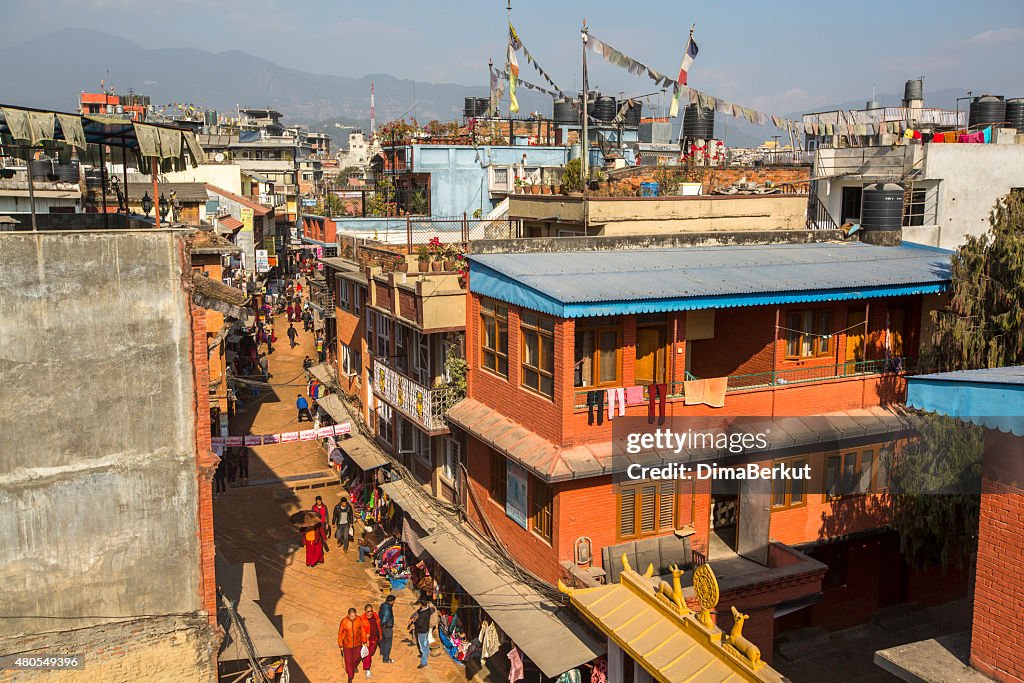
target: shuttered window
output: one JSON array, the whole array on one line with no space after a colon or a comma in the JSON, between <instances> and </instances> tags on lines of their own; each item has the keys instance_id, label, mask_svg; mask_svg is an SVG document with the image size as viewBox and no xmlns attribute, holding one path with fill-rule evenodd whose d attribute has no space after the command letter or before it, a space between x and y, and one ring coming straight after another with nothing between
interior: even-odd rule
<instances>
[{"instance_id":1,"label":"shuttered window","mask_svg":"<svg viewBox=\"0 0 1024 683\"><path fill-rule=\"evenodd\" d=\"M675 528L676 495L674 482L645 482L620 486L619 492L619 519L618 530L620 539L647 536Z\"/></svg>"}]
</instances>

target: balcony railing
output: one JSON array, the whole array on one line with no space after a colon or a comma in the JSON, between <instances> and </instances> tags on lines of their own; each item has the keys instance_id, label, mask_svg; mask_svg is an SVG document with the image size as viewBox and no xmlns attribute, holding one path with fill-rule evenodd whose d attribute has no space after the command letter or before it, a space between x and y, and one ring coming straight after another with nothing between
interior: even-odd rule
<instances>
[{"instance_id":1,"label":"balcony railing","mask_svg":"<svg viewBox=\"0 0 1024 683\"><path fill-rule=\"evenodd\" d=\"M776 387L783 387L795 384L833 380L872 375L902 374L912 367L911 361L903 357L894 357L887 359L856 361L820 366L792 368L756 373L732 375L728 376L727 392ZM685 396L684 390L685 382L668 382L668 398L681 398ZM586 394L596 388L576 389L574 400L576 410L586 410ZM687 372L687 381L701 379ZM647 387L644 386L644 401L648 400Z\"/></svg>"},{"instance_id":2,"label":"balcony railing","mask_svg":"<svg viewBox=\"0 0 1024 683\"><path fill-rule=\"evenodd\" d=\"M448 387L429 389L375 359L373 363L373 389L375 394L386 401L404 416L430 431L438 431L448 429L444 416L462 397Z\"/></svg>"}]
</instances>

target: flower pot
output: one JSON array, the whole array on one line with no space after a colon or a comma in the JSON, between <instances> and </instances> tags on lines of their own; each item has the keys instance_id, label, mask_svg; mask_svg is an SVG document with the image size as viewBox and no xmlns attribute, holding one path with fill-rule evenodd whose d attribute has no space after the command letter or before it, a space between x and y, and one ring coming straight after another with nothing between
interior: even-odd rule
<instances>
[{"instance_id":1,"label":"flower pot","mask_svg":"<svg viewBox=\"0 0 1024 683\"><path fill-rule=\"evenodd\" d=\"M467 285L466 278L466 276L467 275L463 274L459 276L458 281L461 288L465 289Z\"/></svg>"},{"instance_id":2,"label":"flower pot","mask_svg":"<svg viewBox=\"0 0 1024 683\"><path fill-rule=\"evenodd\" d=\"M423 261L418 261L418 272L428 272L430 267L429 262Z\"/></svg>"},{"instance_id":3,"label":"flower pot","mask_svg":"<svg viewBox=\"0 0 1024 683\"><path fill-rule=\"evenodd\" d=\"M408 262L404 260L399 261L397 265L397 272L407 273L409 269L409 265Z\"/></svg>"},{"instance_id":4,"label":"flower pot","mask_svg":"<svg viewBox=\"0 0 1024 683\"><path fill-rule=\"evenodd\" d=\"M531 185L530 188L530 193L534 195L540 194L540 186L535 185Z\"/></svg>"},{"instance_id":5,"label":"flower pot","mask_svg":"<svg viewBox=\"0 0 1024 683\"><path fill-rule=\"evenodd\" d=\"M433 261L430 263L431 271L436 272L440 272L442 269L442 263L439 261Z\"/></svg>"},{"instance_id":6,"label":"flower pot","mask_svg":"<svg viewBox=\"0 0 1024 683\"><path fill-rule=\"evenodd\" d=\"M551 188L548 186L541 186L541 194L544 195L550 195L551 193Z\"/></svg>"},{"instance_id":7,"label":"flower pot","mask_svg":"<svg viewBox=\"0 0 1024 683\"><path fill-rule=\"evenodd\" d=\"M451 272L455 270L455 265L456 265L454 260L445 260L443 263L443 270L446 272Z\"/></svg>"}]
</instances>

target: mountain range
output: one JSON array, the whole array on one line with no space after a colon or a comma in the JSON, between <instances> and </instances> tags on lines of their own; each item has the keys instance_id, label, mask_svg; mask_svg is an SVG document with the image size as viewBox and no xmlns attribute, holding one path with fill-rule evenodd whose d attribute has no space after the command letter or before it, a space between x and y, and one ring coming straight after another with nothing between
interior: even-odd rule
<instances>
[{"instance_id":1,"label":"mountain range","mask_svg":"<svg viewBox=\"0 0 1024 683\"><path fill-rule=\"evenodd\" d=\"M280 66L266 59L237 50L214 52L192 48L145 48L128 39L93 30L65 29L0 49L0 63L23 66L0 71L0 99L10 104L67 111L76 111L79 91L98 92L101 78L122 94L130 89L149 96L154 104L184 103L231 113L238 107L270 107L282 112L284 124L303 124L332 136L338 148L348 127L368 127L370 82L374 81L377 122L384 122L407 115L416 117L420 122L460 118L465 98L487 96L488 85L470 86L448 83L415 82L385 74L372 74L357 78L311 73ZM738 119L723 121L719 115L715 130L732 146L753 146L780 132L771 127L756 127ZM548 96L522 88L518 90L522 115L535 110L550 116L552 104ZM952 107L962 90L948 89L925 94L928 106ZM864 99L817 107L820 111L863 108ZM880 95L876 99L889 106L898 105L901 95ZM800 112L785 115L799 121Z\"/></svg>"}]
</instances>

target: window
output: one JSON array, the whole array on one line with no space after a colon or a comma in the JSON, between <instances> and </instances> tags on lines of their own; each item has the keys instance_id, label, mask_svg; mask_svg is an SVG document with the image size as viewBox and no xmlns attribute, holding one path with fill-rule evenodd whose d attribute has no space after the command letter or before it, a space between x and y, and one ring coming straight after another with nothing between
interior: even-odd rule
<instances>
[{"instance_id":1,"label":"window","mask_svg":"<svg viewBox=\"0 0 1024 683\"><path fill-rule=\"evenodd\" d=\"M772 490L772 511L800 507L806 505L806 493L807 481L800 479L773 479ZM807 465L807 458L796 458L780 461L774 461L772 465L783 464L795 470L799 470Z\"/></svg>"},{"instance_id":2,"label":"window","mask_svg":"<svg viewBox=\"0 0 1024 683\"><path fill-rule=\"evenodd\" d=\"M481 366L503 377L508 377L508 307L487 299L481 299Z\"/></svg>"},{"instance_id":3,"label":"window","mask_svg":"<svg viewBox=\"0 0 1024 683\"><path fill-rule=\"evenodd\" d=\"M390 445L394 444L394 430L392 421L393 417L391 407L377 398L376 404L377 424L377 433L379 437Z\"/></svg>"},{"instance_id":4,"label":"window","mask_svg":"<svg viewBox=\"0 0 1024 683\"><path fill-rule=\"evenodd\" d=\"M503 507L506 502L507 472L507 463L504 455L493 449L491 450L490 475L490 487L489 491L491 499Z\"/></svg>"},{"instance_id":5,"label":"window","mask_svg":"<svg viewBox=\"0 0 1024 683\"><path fill-rule=\"evenodd\" d=\"M350 377L362 374L361 356L360 352L354 350L347 344L341 342L341 349L342 371L345 376Z\"/></svg>"},{"instance_id":6,"label":"window","mask_svg":"<svg viewBox=\"0 0 1024 683\"><path fill-rule=\"evenodd\" d=\"M402 454L411 454L428 466L432 466L432 461L430 447L430 438L416 427L410 420L400 417L399 421L400 425L399 436L398 452Z\"/></svg>"},{"instance_id":7,"label":"window","mask_svg":"<svg viewBox=\"0 0 1024 683\"><path fill-rule=\"evenodd\" d=\"M443 460L441 464L441 476L451 482L455 483L460 460L460 443L456 440L450 437L444 437L444 449Z\"/></svg>"},{"instance_id":8,"label":"window","mask_svg":"<svg viewBox=\"0 0 1024 683\"><path fill-rule=\"evenodd\" d=\"M350 284L340 279L337 281L338 303L338 307L343 310L347 311L351 311L350 294Z\"/></svg>"},{"instance_id":9,"label":"window","mask_svg":"<svg viewBox=\"0 0 1024 683\"><path fill-rule=\"evenodd\" d=\"M390 352L391 320L382 314L375 311L373 317L375 318L374 325L374 329L376 337L375 355L387 365L392 365Z\"/></svg>"},{"instance_id":10,"label":"window","mask_svg":"<svg viewBox=\"0 0 1024 683\"><path fill-rule=\"evenodd\" d=\"M408 364L406 354L406 335L404 326L396 323L394 326L395 351L394 356L394 367L399 371L408 375Z\"/></svg>"},{"instance_id":11,"label":"window","mask_svg":"<svg viewBox=\"0 0 1024 683\"><path fill-rule=\"evenodd\" d=\"M676 502L675 481L661 481L659 482L645 482L620 486L619 495L619 539L626 539L650 535L675 528Z\"/></svg>"},{"instance_id":12,"label":"window","mask_svg":"<svg viewBox=\"0 0 1024 683\"><path fill-rule=\"evenodd\" d=\"M786 358L801 358L823 356L829 355L832 351L831 336L832 332L831 311L827 310L808 310L804 311L791 312L787 315L786 344Z\"/></svg>"},{"instance_id":13,"label":"window","mask_svg":"<svg viewBox=\"0 0 1024 683\"><path fill-rule=\"evenodd\" d=\"M365 302L366 294L366 290L362 287L356 285L352 285L354 291L353 292L352 301L354 308L354 312L357 316L361 314L362 309Z\"/></svg>"},{"instance_id":14,"label":"window","mask_svg":"<svg viewBox=\"0 0 1024 683\"><path fill-rule=\"evenodd\" d=\"M367 315L365 322L365 329L368 352L372 352L374 349L374 329L373 325L375 316L375 312Z\"/></svg>"},{"instance_id":15,"label":"window","mask_svg":"<svg viewBox=\"0 0 1024 683\"><path fill-rule=\"evenodd\" d=\"M842 453L834 453L826 455L825 481L824 497L826 501L843 496L881 491L885 488L885 466L880 461L881 450L869 449L852 450Z\"/></svg>"},{"instance_id":16,"label":"window","mask_svg":"<svg viewBox=\"0 0 1024 683\"><path fill-rule=\"evenodd\" d=\"M531 530L549 542L552 540L552 498L551 491L547 484L531 474L529 481L530 509L529 521Z\"/></svg>"},{"instance_id":17,"label":"window","mask_svg":"<svg viewBox=\"0 0 1024 683\"><path fill-rule=\"evenodd\" d=\"M576 387L605 386L616 386L620 384L620 359L621 337L620 328L616 326L577 330L575 336L575 351L574 382Z\"/></svg>"},{"instance_id":18,"label":"window","mask_svg":"<svg viewBox=\"0 0 1024 683\"><path fill-rule=\"evenodd\" d=\"M907 190L902 225L907 226L921 226L925 224L926 203L927 191L922 189Z\"/></svg>"},{"instance_id":19,"label":"window","mask_svg":"<svg viewBox=\"0 0 1024 683\"><path fill-rule=\"evenodd\" d=\"M553 381L554 371L554 319L534 313L524 312L521 317L522 363L522 385L553 399L554 391Z\"/></svg>"}]
</instances>

